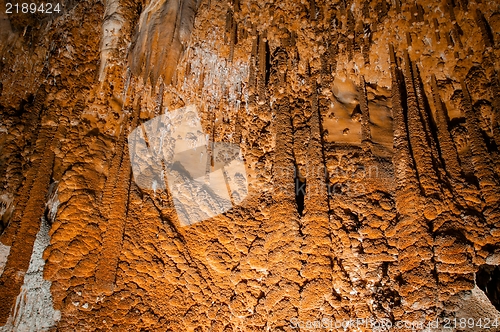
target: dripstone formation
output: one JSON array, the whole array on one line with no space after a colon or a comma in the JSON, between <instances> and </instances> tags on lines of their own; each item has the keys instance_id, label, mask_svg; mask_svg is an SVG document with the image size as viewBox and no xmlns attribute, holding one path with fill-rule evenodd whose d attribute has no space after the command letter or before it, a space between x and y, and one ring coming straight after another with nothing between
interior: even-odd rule
<instances>
[{"instance_id":1,"label":"dripstone formation","mask_svg":"<svg viewBox=\"0 0 500 332\"><path fill-rule=\"evenodd\" d=\"M449 324L456 331L481 331L489 320L489 331L500 331L500 4L494 0L329 0L150 0L60 1L60 13L6 13L6 0L0 0L0 297L0 331L297 331L320 330L320 321L332 332L353 321L390 324L393 331L423 331L430 323ZM165 189L139 187L131 166L135 151L129 146L128 135L151 119L188 106L196 107L207 140L240 146L248 186L247 197L224 213L190 225L179 223L176 195ZM204 199L203 193L187 185L179 187L184 201L195 205ZM347 331L375 331L373 324L347 325ZM187 180L195 175L179 171Z\"/></svg>"}]
</instances>

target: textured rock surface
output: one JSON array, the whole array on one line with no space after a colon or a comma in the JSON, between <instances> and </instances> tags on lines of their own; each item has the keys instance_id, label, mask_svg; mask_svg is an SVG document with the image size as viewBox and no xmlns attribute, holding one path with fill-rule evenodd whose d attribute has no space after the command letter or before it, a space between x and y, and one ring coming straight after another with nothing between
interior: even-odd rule
<instances>
[{"instance_id":1,"label":"textured rock surface","mask_svg":"<svg viewBox=\"0 0 500 332\"><path fill-rule=\"evenodd\" d=\"M359 318L427 323L440 319L493 317L498 314L500 247L500 64L500 6L496 0L403 1L399 0L282 1L154 0L64 1L61 14L5 14L5 0L0 0L0 272L0 326L15 331L13 320L33 331L56 324L56 330L239 331L293 331L291 321L307 322L330 318L338 322ZM134 183L127 137L135 129L155 117L191 105L196 105L207 140L239 145L246 165L248 196L230 211L187 227L180 223L169 191L143 188ZM40 253L41 221L48 222L50 242L37 266L50 290L39 303L41 317L32 315L34 292L20 317L15 305L24 294L35 253Z\"/></svg>"}]
</instances>

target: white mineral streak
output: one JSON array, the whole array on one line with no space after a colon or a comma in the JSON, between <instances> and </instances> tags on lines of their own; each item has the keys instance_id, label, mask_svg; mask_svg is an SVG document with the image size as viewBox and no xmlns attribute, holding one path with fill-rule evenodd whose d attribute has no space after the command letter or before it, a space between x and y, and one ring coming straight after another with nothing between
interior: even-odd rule
<instances>
[{"instance_id":1,"label":"white mineral streak","mask_svg":"<svg viewBox=\"0 0 500 332\"><path fill-rule=\"evenodd\" d=\"M0 328L0 332L15 331L31 332L32 331L46 331L55 326L56 322L60 319L60 311L54 310L52 298L50 291L51 282L43 279L43 270L45 263L42 257L44 250L49 244L49 227L46 222L42 218L41 227L36 237L28 270L24 277L24 283L21 288L21 292L17 298L16 303L7 321L6 325ZM0 247L0 257L2 257L1 249Z\"/></svg>"},{"instance_id":2,"label":"white mineral streak","mask_svg":"<svg viewBox=\"0 0 500 332\"><path fill-rule=\"evenodd\" d=\"M123 16L120 12L119 0L106 0L106 6L102 28L101 53L99 75L99 81L103 82L108 64L108 59L111 58L112 52L117 49L120 36L120 31L123 26L124 22Z\"/></svg>"},{"instance_id":3,"label":"white mineral streak","mask_svg":"<svg viewBox=\"0 0 500 332\"><path fill-rule=\"evenodd\" d=\"M2 275L7 261L8 255L9 257L10 249L11 247L0 243L0 276Z\"/></svg>"}]
</instances>

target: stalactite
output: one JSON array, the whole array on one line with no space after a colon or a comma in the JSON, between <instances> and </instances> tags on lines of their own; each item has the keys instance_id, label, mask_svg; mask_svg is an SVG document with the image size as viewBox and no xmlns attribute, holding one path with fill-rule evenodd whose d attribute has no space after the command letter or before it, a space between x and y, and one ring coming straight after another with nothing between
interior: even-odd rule
<instances>
[{"instance_id":1,"label":"stalactite","mask_svg":"<svg viewBox=\"0 0 500 332\"><path fill-rule=\"evenodd\" d=\"M30 155L23 156L18 153L30 146L36 146L41 126L37 121L43 113L43 104L47 98L46 88L43 84L39 90L40 92L35 95L32 106L26 105L22 107L29 109L29 115L25 118L21 118L19 123L23 129L13 137L5 142L1 153L12 157L0 163L0 174L10 175L9 182L6 178L0 182L0 187L2 187L8 192L19 192L18 198L14 204L18 209L14 212L19 214L23 211L28 200L30 190L36 177L34 174L30 176L24 176L21 174L22 170L22 164L26 163L31 157ZM0 237L1 243L10 245L14 238L18 228L20 216L13 214L10 219L8 227L0 232ZM33 169L37 169L32 167L27 171L28 173ZM19 136L24 138L22 141Z\"/></svg>"},{"instance_id":2,"label":"stalactite","mask_svg":"<svg viewBox=\"0 0 500 332\"><path fill-rule=\"evenodd\" d=\"M417 13L416 5L414 2L409 9L410 16L409 23L412 24L416 23L416 19Z\"/></svg>"},{"instance_id":3,"label":"stalactite","mask_svg":"<svg viewBox=\"0 0 500 332\"><path fill-rule=\"evenodd\" d=\"M434 29L436 41L439 42L440 40L440 33L439 24L437 18L433 18Z\"/></svg>"},{"instance_id":4,"label":"stalactite","mask_svg":"<svg viewBox=\"0 0 500 332\"><path fill-rule=\"evenodd\" d=\"M241 107L236 110L236 116L235 120L233 142L231 143L235 143L240 144L242 140L242 131L244 127L241 123L245 120L244 119L242 112L243 107Z\"/></svg>"},{"instance_id":5,"label":"stalactite","mask_svg":"<svg viewBox=\"0 0 500 332\"><path fill-rule=\"evenodd\" d=\"M424 21L424 17L425 13L423 7L417 3L416 4L417 16L417 20L418 22L422 22Z\"/></svg>"},{"instance_id":6,"label":"stalactite","mask_svg":"<svg viewBox=\"0 0 500 332\"><path fill-rule=\"evenodd\" d=\"M338 34L336 32L335 34L332 38L332 43L330 47L330 53L329 51L330 57L330 62L331 72L335 72L337 68L338 47L339 39L340 38Z\"/></svg>"},{"instance_id":7,"label":"stalactite","mask_svg":"<svg viewBox=\"0 0 500 332\"><path fill-rule=\"evenodd\" d=\"M383 21L387 16L389 9L386 0L381 0L381 2L377 3L376 9L377 7L378 11L378 22L380 23L384 22Z\"/></svg>"},{"instance_id":8,"label":"stalactite","mask_svg":"<svg viewBox=\"0 0 500 332\"><path fill-rule=\"evenodd\" d=\"M457 151L456 150L450 133L448 127L447 115L443 106L440 96L435 76L432 74L431 80L431 84L435 108L436 108L435 119L438 131L439 145L441 152L441 156L443 159L445 164L446 170L452 179L460 179L462 175L462 171L459 163Z\"/></svg>"},{"instance_id":9,"label":"stalactite","mask_svg":"<svg viewBox=\"0 0 500 332\"><path fill-rule=\"evenodd\" d=\"M248 36L248 32L246 27L242 24L240 25L238 25L237 37L237 41L239 44L240 40L242 41L246 40Z\"/></svg>"},{"instance_id":10,"label":"stalactite","mask_svg":"<svg viewBox=\"0 0 500 332\"><path fill-rule=\"evenodd\" d=\"M439 160L439 156L436 139L433 133L435 133L435 130L429 114L430 110L425 94L424 89L423 83L421 79L420 71L415 62L412 62L412 66L413 80L416 94L417 98L417 102L419 106L420 116L423 129L425 133L432 161L436 168L440 168Z\"/></svg>"},{"instance_id":11,"label":"stalactite","mask_svg":"<svg viewBox=\"0 0 500 332\"><path fill-rule=\"evenodd\" d=\"M230 52L228 61L231 63L232 63L234 55L234 51L237 35L236 37L237 29L237 22L233 20L231 25L229 41L230 43Z\"/></svg>"},{"instance_id":12,"label":"stalactite","mask_svg":"<svg viewBox=\"0 0 500 332\"><path fill-rule=\"evenodd\" d=\"M227 12L226 16L225 25L225 30L226 36L229 32L230 33L233 21L233 13L231 9L230 8ZM226 43L226 40L225 41Z\"/></svg>"},{"instance_id":13,"label":"stalactite","mask_svg":"<svg viewBox=\"0 0 500 332\"><path fill-rule=\"evenodd\" d=\"M364 20L367 20L368 22L370 15L370 2L363 2L362 5L362 12Z\"/></svg>"},{"instance_id":14,"label":"stalactite","mask_svg":"<svg viewBox=\"0 0 500 332\"><path fill-rule=\"evenodd\" d=\"M412 14L410 21L411 23L415 23L422 22L424 19L424 15L423 8L416 2L414 2L412 7L411 8L411 16Z\"/></svg>"},{"instance_id":15,"label":"stalactite","mask_svg":"<svg viewBox=\"0 0 500 332\"><path fill-rule=\"evenodd\" d=\"M432 242L429 232L429 227L422 214L423 197L419 195L417 175L413 167L414 153L410 152L409 139L412 134L411 124L413 113L418 113L416 106L416 99L412 90L412 80L408 80L407 72L404 78L407 86L407 91L408 108L415 108L408 115L408 132L404 114L403 98L400 91L402 83L398 71L392 45L390 45L392 88L392 100L394 135L394 151L393 161L395 169L396 186L395 201L399 216L395 225L387 233L388 237L395 239L388 243L394 243L400 252L396 269L400 271L402 279L406 281L397 292L410 303L417 303L427 298L425 307L432 307L436 300L436 282L431 272L435 269L429 259L433 255L429 247ZM409 236L411 240L400 241L405 236ZM410 65L406 61L406 72ZM412 262L409 267L407 262ZM421 278L425 274L427 278Z\"/></svg>"},{"instance_id":16,"label":"stalactite","mask_svg":"<svg viewBox=\"0 0 500 332\"><path fill-rule=\"evenodd\" d=\"M475 175L478 180L481 191L481 195L488 206L498 206L500 196L499 189L499 184L495 177L494 172L491 168L492 163L480 129L477 117L472 107L471 100L466 83L462 80L463 102L466 119L466 125L469 135L472 154L472 162L474 166ZM498 221L494 220L496 224Z\"/></svg>"},{"instance_id":17,"label":"stalactite","mask_svg":"<svg viewBox=\"0 0 500 332\"><path fill-rule=\"evenodd\" d=\"M355 21L354 16L351 10L348 10L347 27L347 39L348 37L347 44L348 60L351 61L353 57L355 44L355 26L356 22Z\"/></svg>"},{"instance_id":18,"label":"stalactite","mask_svg":"<svg viewBox=\"0 0 500 332\"><path fill-rule=\"evenodd\" d=\"M322 78L322 82L325 79L329 79L331 76L331 65L330 60L332 56L331 51L332 53L332 46L333 40L332 36L331 27L330 29L329 35L328 37L324 43L325 51L321 56L321 71L320 73Z\"/></svg>"},{"instance_id":19,"label":"stalactite","mask_svg":"<svg viewBox=\"0 0 500 332\"><path fill-rule=\"evenodd\" d=\"M397 14L401 14L401 5L400 0L394 0L396 8L396 12Z\"/></svg>"},{"instance_id":20,"label":"stalactite","mask_svg":"<svg viewBox=\"0 0 500 332\"><path fill-rule=\"evenodd\" d=\"M304 205L304 215L301 219L302 226L301 230L305 237L301 248L301 252L307 254L309 258L303 266L301 270L301 275L308 280L314 280L321 287L314 290L315 294L324 297L330 296L332 289L332 278L331 263L330 259L332 246L330 237L329 216L329 209L328 194L326 181L326 170L323 152L321 133L320 113L319 106L316 82L314 77L311 77L311 86L312 90L311 103L311 115L308 122L310 133L310 137L306 155L308 164L306 166L307 172L306 176L307 184ZM308 306L304 306L302 314L307 317L306 314L314 315L312 310ZM307 295L308 291L306 288L302 294Z\"/></svg>"},{"instance_id":21,"label":"stalactite","mask_svg":"<svg viewBox=\"0 0 500 332\"><path fill-rule=\"evenodd\" d=\"M479 27L483 38L484 43L486 47L492 47L494 43L493 37L491 31L491 30L483 14L479 8L477 8L475 14L476 23Z\"/></svg>"},{"instance_id":22,"label":"stalactite","mask_svg":"<svg viewBox=\"0 0 500 332\"><path fill-rule=\"evenodd\" d=\"M316 20L317 12L315 0L309 0L309 5L310 19L312 20Z\"/></svg>"},{"instance_id":23,"label":"stalactite","mask_svg":"<svg viewBox=\"0 0 500 332\"><path fill-rule=\"evenodd\" d=\"M143 77L145 82L149 78L154 86L161 75L165 84L170 84L175 73L177 64L194 27L194 18L198 9L199 1L191 0L180 2L164 2L159 4L154 2L145 7L141 14L139 28L136 32L134 37L133 46L128 56L131 70L135 75ZM164 45L159 53L152 50L161 43L167 41L169 45Z\"/></svg>"},{"instance_id":24,"label":"stalactite","mask_svg":"<svg viewBox=\"0 0 500 332\"><path fill-rule=\"evenodd\" d=\"M448 12L450 20L452 24L456 23L456 18L454 10L453 1L454 0L448 0L446 4L445 5L446 9Z\"/></svg>"},{"instance_id":25,"label":"stalactite","mask_svg":"<svg viewBox=\"0 0 500 332\"><path fill-rule=\"evenodd\" d=\"M114 290L114 286L118 264L118 260L123 244L123 234L125 226L127 213L128 198L124 200L123 197L127 197L130 191L131 179L131 172L130 167L127 162L129 161L128 149L124 149L128 132L124 130L117 145L117 151L124 151L114 155L112 162L112 172L108 178L106 184L104 191L106 194L102 202L105 231L103 237L102 247L98 264L95 274L96 286L96 291L106 294L112 294ZM134 117L132 128L136 128L137 117Z\"/></svg>"},{"instance_id":26,"label":"stalactite","mask_svg":"<svg viewBox=\"0 0 500 332\"><path fill-rule=\"evenodd\" d=\"M271 218L263 222L263 227L269 231L265 241L264 246L269 253L269 266L280 274L288 276L286 284L297 289L304 278L298 274L302 264L299 259L300 245L299 241L289 245L283 245L281 239L285 236L297 236L299 231L299 218L295 201L294 164L291 137L293 135L291 119L290 101L286 95L280 94L272 107L276 115L274 127L276 142L276 147L274 155L274 165L272 175L272 182L275 186L273 193L273 202L271 206ZM269 285L268 289L277 299L287 297L294 301L300 301L301 296L298 291L291 294L286 290L290 288L269 282L275 277L271 274L261 283ZM280 68L275 68L278 70L273 70L274 77L270 77L270 89L278 92L283 85L281 79L275 75L281 72ZM270 303L267 315L271 316L279 310L279 301ZM277 55L280 59L278 63L287 58L284 50L278 50ZM274 259L280 256L287 259Z\"/></svg>"},{"instance_id":27,"label":"stalactite","mask_svg":"<svg viewBox=\"0 0 500 332\"><path fill-rule=\"evenodd\" d=\"M357 23L357 27L355 30L355 37L353 40L353 49L354 53L361 53L361 48L364 43L364 42L363 26L362 23L358 24Z\"/></svg>"},{"instance_id":28,"label":"stalactite","mask_svg":"<svg viewBox=\"0 0 500 332\"><path fill-rule=\"evenodd\" d=\"M16 298L20 291L24 279L19 277L27 271L29 264L34 242L40 226L40 221L43 216L45 208L45 200L48 190L52 173L46 170L51 170L54 164L54 153L51 146L51 142L54 136L53 128L49 127L43 127L40 132L37 142L36 150L37 160L28 174L35 177L34 179L27 179L26 184L32 183L23 211L15 211L19 209L18 206L14 212L12 223L18 223L19 225L13 242L10 250L10 254L17 259L9 259L0 278L0 292L3 296L3 300L0 304L0 326L5 325L15 301Z\"/></svg>"},{"instance_id":29,"label":"stalactite","mask_svg":"<svg viewBox=\"0 0 500 332\"><path fill-rule=\"evenodd\" d=\"M393 159L395 170L396 179L402 194L404 189L409 191L418 192L418 182L411 155L410 150L408 134L403 105L403 97L401 93L402 85L401 76L396 61L394 50L392 45L390 45L391 68L392 86L391 92L394 134L394 145L395 153ZM410 213L412 210L408 210Z\"/></svg>"},{"instance_id":30,"label":"stalactite","mask_svg":"<svg viewBox=\"0 0 500 332\"><path fill-rule=\"evenodd\" d=\"M330 76L329 73L331 72L329 60L330 56L328 48L327 47L327 51L321 55L321 76L324 77Z\"/></svg>"},{"instance_id":31,"label":"stalactite","mask_svg":"<svg viewBox=\"0 0 500 332\"><path fill-rule=\"evenodd\" d=\"M201 71L200 78L198 84L198 93L200 93L202 92L205 85L205 74L206 76L205 70L206 69L202 68L202 73Z\"/></svg>"},{"instance_id":32,"label":"stalactite","mask_svg":"<svg viewBox=\"0 0 500 332\"><path fill-rule=\"evenodd\" d=\"M249 105L254 105L256 100L257 80L257 67L256 69L257 63L258 41L259 37L254 30L254 32L252 35L252 49L250 58L249 71L248 85L249 95L249 99L248 101Z\"/></svg>"},{"instance_id":33,"label":"stalactite","mask_svg":"<svg viewBox=\"0 0 500 332\"><path fill-rule=\"evenodd\" d=\"M495 69L493 77L493 108L494 116L492 125L493 129L493 135L496 145L500 150L500 83L497 71Z\"/></svg>"},{"instance_id":34,"label":"stalactite","mask_svg":"<svg viewBox=\"0 0 500 332\"><path fill-rule=\"evenodd\" d=\"M418 156L415 161L418 174L422 189L425 195L429 196L437 193L436 183L438 185L438 180L434 169L431 154L428 148L428 142L426 139L426 132L424 127L420 109L423 105L418 105L418 97L416 87L414 83L414 76L417 73L412 73L412 64L407 51L404 55L405 59L404 74L407 93L408 117L408 128L412 153L414 155Z\"/></svg>"},{"instance_id":35,"label":"stalactite","mask_svg":"<svg viewBox=\"0 0 500 332\"><path fill-rule=\"evenodd\" d=\"M460 35L455 25L454 27L450 33L454 44L458 44L459 48L462 49L464 48L463 43L462 43Z\"/></svg>"},{"instance_id":36,"label":"stalactite","mask_svg":"<svg viewBox=\"0 0 500 332\"><path fill-rule=\"evenodd\" d=\"M362 49L365 66L370 64L370 60L369 56L372 43L372 37L371 35L372 33L370 24L364 24L363 27L363 44Z\"/></svg>"},{"instance_id":37,"label":"stalactite","mask_svg":"<svg viewBox=\"0 0 500 332\"><path fill-rule=\"evenodd\" d=\"M451 48L455 47L454 46L454 43L451 37L451 32L445 34L448 47Z\"/></svg>"},{"instance_id":38,"label":"stalactite","mask_svg":"<svg viewBox=\"0 0 500 332\"><path fill-rule=\"evenodd\" d=\"M191 73L191 62L188 62L186 65L186 69L185 76L186 78L190 78L189 77Z\"/></svg>"},{"instance_id":39,"label":"stalactite","mask_svg":"<svg viewBox=\"0 0 500 332\"><path fill-rule=\"evenodd\" d=\"M163 97L165 86L163 82L159 84L159 90L156 99L156 103L154 111L155 116L160 115L163 110Z\"/></svg>"},{"instance_id":40,"label":"stalactite","mask_svg":"<svg viewBox=\"0 0 500 332\"><path fill-rule=\"evenodd\" d=\"M24 177L24 183L20 184L23 179L18 179L19 183L16 183L13 187L18 190L18 198L14 202L15 208L12 214L8 224L6 228L0 236L1 243L6 244L4 245L12 246L12 244L15 239L18 229L20 225L20 221L21 217L29 198L29 193L33 186L33 183L36 178L36 174L38 161L37 159L37 163L32 165L26 172L26 174ZM39 135L39 131L37 127L34 131L35 131L37 135L35 138ZM14 145L9 146L9 148L13 147L16 151L18 147ZM6 175L8 171L10 173L13 171L7 167ZM7 149L4 149L5 153L11 152ZM35 139L32 141L36 141Z\"/></svg>"},{"instance_id":41,"label":"stalactite","mask_svg":"<svg viewBox=\"0 0 500 332\"><path fill-rule=\"evenodd\" d=\"M266 82L267 60L267 39L265 31L259 36L258 51L258 77L257 81L258 101L259 105L265 104L266 100Z\"/></svg>"}]
</instances>

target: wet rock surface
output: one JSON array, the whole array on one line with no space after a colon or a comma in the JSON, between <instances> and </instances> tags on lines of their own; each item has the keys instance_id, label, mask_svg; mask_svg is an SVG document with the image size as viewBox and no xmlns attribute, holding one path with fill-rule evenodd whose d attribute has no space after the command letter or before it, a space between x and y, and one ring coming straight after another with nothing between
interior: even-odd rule
<instances>
[{"instance_id":1,"label":"wet rock surface","mask_svg":"<svg viewBox=\"0 0 500 332\"><path fill-rule=\"evenodd\" d=\"M494 0L397 1L343 1L161 0L60 1L63 10L57 14L5 14L5 0L0 0L0 324L5 331L51 329L66 331L121 330L176 331L290 331L325 318L341 323L358 318L392 322L431 322L464 318L493 320L499 315L500 213L500 67L500 6ZM183 204L199 204L208 190L177 186L175 191L137 184L131 161L136 150L131 149L129 135L156 117L195 106L201 125L194 138L239 147L248 187L243 200L231 199L231 210L189 225L183 222L175 200L182 192ZM187 165L175 180L197 178ZM223 173L227 186L239 181L234 173ZM154 149L157 136L140 143ZM455 330L480 330L475 324ZM205 162L208 171L219 161Z\"/></svg>"}]
</instances>

